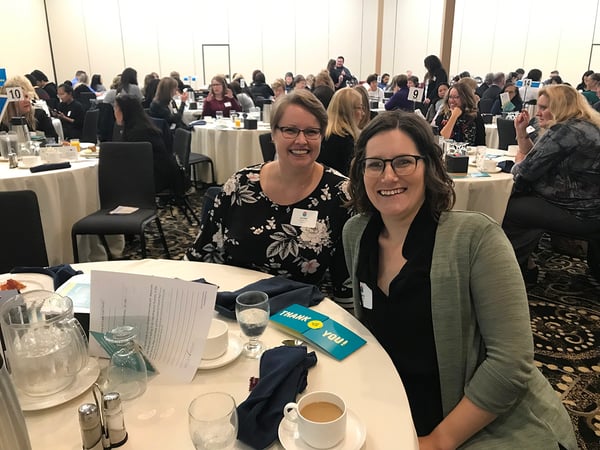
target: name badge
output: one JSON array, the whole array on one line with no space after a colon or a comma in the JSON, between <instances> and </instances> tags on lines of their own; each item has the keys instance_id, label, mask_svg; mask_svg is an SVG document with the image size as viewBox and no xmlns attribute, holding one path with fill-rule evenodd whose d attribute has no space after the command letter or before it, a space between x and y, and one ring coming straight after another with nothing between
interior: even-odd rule
<instances>
[{"instance_id":1,"label":"name badge","mask_svg":"<svg viewBox=\"0 0 600 450\"><path fill-rule=\"evenodd\" d=\"M318 211L314 210L309 210L294 208L292 215L291 221L291 225L302 227L311 228L315 228L317 223Z\"/></svg>"},{"instance_id":2,"label":"name badge","mask_svg":"<svg viewBox=\"0 0 600 450\"><path fill-rule=\"evenodd\" d=\"M365 282L360 282L360 292L361 296L362 306L366 309L372 310L373 308L373 296L372 291Z\"/></svg>"},{"instance_id":3,"label":"name badge","mask_svg":"<svg viewBox=\"0 0 600 450\"><path fill-rule=\"evenodd\" d=\"M226 102L225 101L224 106L230 108L231 106L231 102Z\"/></svg>"}]
</instances>

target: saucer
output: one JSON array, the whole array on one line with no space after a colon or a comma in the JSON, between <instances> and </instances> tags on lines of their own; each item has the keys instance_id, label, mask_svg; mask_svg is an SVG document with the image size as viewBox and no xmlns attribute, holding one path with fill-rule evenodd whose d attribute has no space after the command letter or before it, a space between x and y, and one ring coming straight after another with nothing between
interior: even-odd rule
<instances>
[{"instance_id":1,"label":"saucer","mask_svg":"<svg viewBox=\"0 0 600 450\"><path fill-rule=\"evenodd\" d=\"M218 368L226 365L232 362L239 357L243 349L243 343L240 337L229 333L228 344L228 348L226 352L221 356L217 358L208 360L201 360L198 369L203 370Z\"/></svg>"},{"instance_id":2,"label":"saucer","mask_svg":"<svg viewBox=\"0 0 600 450\"><path fill-rule=\"evenodd\" d=\"M20 290L22 293L34 290L39 290L54 291L54 282L53 278L47 275L38 273L9 273L7 274L0 275L0 283L5 283L8 279L12 279L24 284L26 287Z\"/></svg>"},{"instance_id":3,"label":"saucer","mask_svg":"<svg viewBox=\"0 0 600 450\"><path fill-rule=\"evenodd\" d=\"M18 168L21 169L31 169L33 167L40 164L29 165L25 165L21 162L18 163Z\"/></svg>"},{"instance_id":4,"label":"saucer","mask_svg":"<svg viewBox=\"0 0 600 450\"><path fill-rule=\"evenodd\" d=\"M90 357L87 364L77 375L71 385L59 392L46 396L32 397L15 388L22 411L33 411L45 409L65 403L77 397L88 390L96 381L100 373L100 368L98 362L95 358Z\"/></svg>"},{"instance_id":5,"label":"saucer","mask_svg":"<svg viewBox=\"0 0 600 450\"><path fill-rule=\"evenodd\" d=\"M356 414L348 408L347 413L346 436L342 441L328 450L359 450L363 445L366 439L367 432L364 424ZM299 437L296 424L284 418L280 423L278 429L278 436L281 443L285 450L311 450L315 448L307 444Z\"/></svg>"},{"instance_id":6,"label":"saucer","mask_svg":"<svg viewBox=\"0 0 600 450\"><path fill-rule=\"evenodd\" d=\"M481 169L481 172L486 173L499 173L502 169L499 167L497 167L492 170L485 170Z\"/></svg>"}]
</instances>

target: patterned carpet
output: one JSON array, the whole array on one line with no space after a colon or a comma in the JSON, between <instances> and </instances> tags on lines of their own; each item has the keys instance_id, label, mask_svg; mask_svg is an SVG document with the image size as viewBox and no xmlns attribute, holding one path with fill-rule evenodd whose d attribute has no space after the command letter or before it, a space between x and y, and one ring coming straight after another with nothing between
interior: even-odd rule
<instances>
[{"instance_id":1,"label":"patterned carpet","mask_svg":"<svg viewBox=\"0 0 600 450\"><path fill-rule=\"evenodd\" d=\"M554 251L548 239L543 239L537 255L540 272L539 283L528 292L535 349L535 361L537 366L550 382L560 396L572 419L580 447L585 450L600 450L600 346L600 285L588 272L586 262L580 258L558 253ZM198 232L198 224L190 225L179 209L166 207L161 210L160 215L172 258L180 260ZM165 258L158 235L154 234L148 240L150 258ZM140 259L139 240L126 245L125 258ZM203 191L199 191L189 196L195 211L200 216ZM325 285L321 288L327 293L329 287Z\"/></svg>"}]
</instances>

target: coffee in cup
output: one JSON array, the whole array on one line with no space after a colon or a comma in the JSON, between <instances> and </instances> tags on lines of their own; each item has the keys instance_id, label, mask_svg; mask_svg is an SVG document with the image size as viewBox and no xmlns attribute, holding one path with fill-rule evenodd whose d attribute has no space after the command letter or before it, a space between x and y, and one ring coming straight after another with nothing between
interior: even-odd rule
<instances>
[{"instance_id":1,"label":"coffee in cup","mask_svg":"<svg viewBox=\"0 0 600 450\"><path fill-rule=\"evenodd\" d=\"M286 419L297 424L298 434L302 440L312 447L319 449L326 449L334 446L344 439L346 432L347 409L343 399L335 393L323 391L317 391L305 395L296 403L288 403L284 408L284 415Z\"/></svg>"}]
</instances>

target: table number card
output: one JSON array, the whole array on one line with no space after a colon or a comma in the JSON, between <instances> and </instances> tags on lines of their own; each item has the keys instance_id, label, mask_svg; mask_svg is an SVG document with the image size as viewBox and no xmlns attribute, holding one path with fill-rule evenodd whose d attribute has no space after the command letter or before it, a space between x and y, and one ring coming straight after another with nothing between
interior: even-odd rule
<instances>
[{"instance_id":1,"label":"table number card","mask_svg":"<svg viewBox=\"0 0 600 450\"><path fill-rule=\"evenodd\" d=\"M424 90L423 88L414 87L410 87L412 88L409 88L408 100L410 100L416 102L421 102L423 98Z\"/></svg>"},{"instance_id":2,"label":"table number card","mask_svg":"<svg viewBox=\"0 0 600 450\"><path fill-rule=\"evenodd\" d=\"M8 100L8 102L15 102L24 100L24 96L23 91L21 87L7 87L6 89Z\"/></svg>"}]
</instances>

